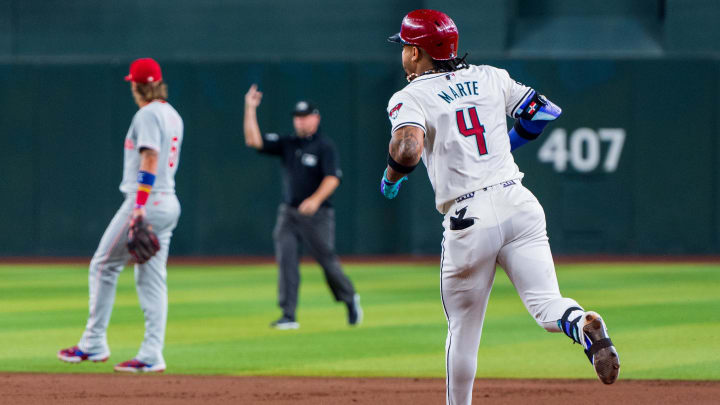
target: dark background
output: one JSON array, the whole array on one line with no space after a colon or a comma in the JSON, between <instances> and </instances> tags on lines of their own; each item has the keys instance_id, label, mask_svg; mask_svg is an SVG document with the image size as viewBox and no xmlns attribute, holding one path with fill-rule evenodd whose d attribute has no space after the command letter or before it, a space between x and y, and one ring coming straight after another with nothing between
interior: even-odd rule
<instances>
[{"instance_id":1,"label":"dark background","mask_svg":"<svg viewBox=\"0 0 720 405\"><path fill-rule=\"evenodd\" d=\"M328 1L123 1L0 1L0 256L90 256L122 198L117 188L122 175L123 139L136 108L123 78L133 58L151 56L161 62L172 102L185 121L185 137L176 186L184 210L171 247L177 255L263 255L272 253L271 232L280 195L280 162L245 148L242 133L243 96L250 83L258 83L265 95L258 114L262 131L290 131L290 109L298 98L313 98L321 109L324 131L338 143L345 177L334 198L337 209L337 245L341 254L438 253L442 223L423 167L411 176L396 200L386 201L378 191L390 130L384 107L392 94L406 84L400 65L400 48L384 41L399 28L402 17L414 8L438 8L449 14L460 28L460 51L468 51L470 62L507 68L512 77L541 91L564 109L563 117L538 140L514 153L529 188L538 196L546 211L553 252L563 254L720 254L720 155L718 95L720 91L720 2L706 0L576 1ZM576 140L574 159L588 163L592 142L600 146L597 164L579 167L569 158L563 170L539 159L540 148L563 137L569 149ZM611 143L599 138L609 128L626 135L615 171L605 169Z\"/></svg>"}]
</instances>

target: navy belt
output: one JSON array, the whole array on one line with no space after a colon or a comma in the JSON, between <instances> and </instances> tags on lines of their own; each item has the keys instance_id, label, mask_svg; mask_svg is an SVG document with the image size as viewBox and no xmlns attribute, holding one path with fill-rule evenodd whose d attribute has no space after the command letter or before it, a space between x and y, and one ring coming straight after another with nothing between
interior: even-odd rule
<instances>
[{"instance_id":1,"label":"navy belt","mask_svg":"<svg viewBox=\"0 0 720 405\"><path fill-rule=\"evenodd\" d=\"M506 188L517 184L516 180L511 180L485 187L480 189L463 195L455 199L455 202L458 203L462 201L470 199L474 197L476 192L485 192L501 188Z\"/></svg>"}]
</instances>

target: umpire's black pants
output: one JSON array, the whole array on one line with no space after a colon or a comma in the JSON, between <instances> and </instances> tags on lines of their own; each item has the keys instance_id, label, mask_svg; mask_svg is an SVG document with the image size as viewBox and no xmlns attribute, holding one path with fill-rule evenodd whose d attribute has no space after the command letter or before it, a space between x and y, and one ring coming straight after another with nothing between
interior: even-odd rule
<instances>
[{"instance_id":1,"label":"umpire's black pants","mask_svg":"<svg viewBox=\"0 0 720 405\"><path fill-rule=\"evenodd\" d=\"M342 270L339 259L335 251L335 219L334 208L320 207L314 216L306 216L299 213L298 209L282 203L278 210L277 222L273 234L275 245L276 259L279 267L278 276L278 303L282 310L284 316L294 320L297 304L300 279L299 270L299 253L301 242L308 248L309 252L317 261L323 269L326 281L332 292L336 301L352 303L355 292L352 283Z\"/></svg>"}]
</instances>

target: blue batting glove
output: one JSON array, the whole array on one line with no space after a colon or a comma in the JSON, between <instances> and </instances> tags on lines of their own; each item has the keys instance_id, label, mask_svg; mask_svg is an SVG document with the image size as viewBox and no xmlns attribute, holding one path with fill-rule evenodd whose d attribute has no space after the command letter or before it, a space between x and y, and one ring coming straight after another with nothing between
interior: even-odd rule
<instances>
[{"instance_id":1,"label":"blue batting glove","mask_svg":"<svg viewBox=\"0 0 720 405\"><path fill-rule=\"evenodd\" d=\"M392 199L396 197L398 193L402 183L407 180L407 176L402 177L401 179L396 182L392 182L387 179L387 168L386 168L381 181L380 190L383 195L388 199Z\"/></svg>"}]
</instances>

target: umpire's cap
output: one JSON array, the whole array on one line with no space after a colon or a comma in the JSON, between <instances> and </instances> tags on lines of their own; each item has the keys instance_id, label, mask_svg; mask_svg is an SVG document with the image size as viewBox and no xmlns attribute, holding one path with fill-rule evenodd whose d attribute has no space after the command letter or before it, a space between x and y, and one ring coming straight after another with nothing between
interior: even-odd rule
<instances>
[{"instance_id":1,"label":"umpire's cap","mask_svg":"<svg viewBox=\"0 0 720 405\"><path fill-rule=\"evenodd\" d=\"M393 42L400 43L404 45L414 45L419 47L426 51L433 59L440 60L449 60L457 57L458 43L459 36L457 27L451 18L447 15L439 11L426 9L420 9L409 12L403 19L400 32L388 38L388 41Z\"/></svg>"},{"instance_id":2,"label":"umpire's cap","mask_svg":"<svg viewBox=\"0 0 720 405\"><path fill-rule=\"evenodd\" d=\"M312 114L319 114L319 110L313 102L306 100L301 100L296 103L292 113L293 116L304 116Z\"/></svg>"}]
</instances>

